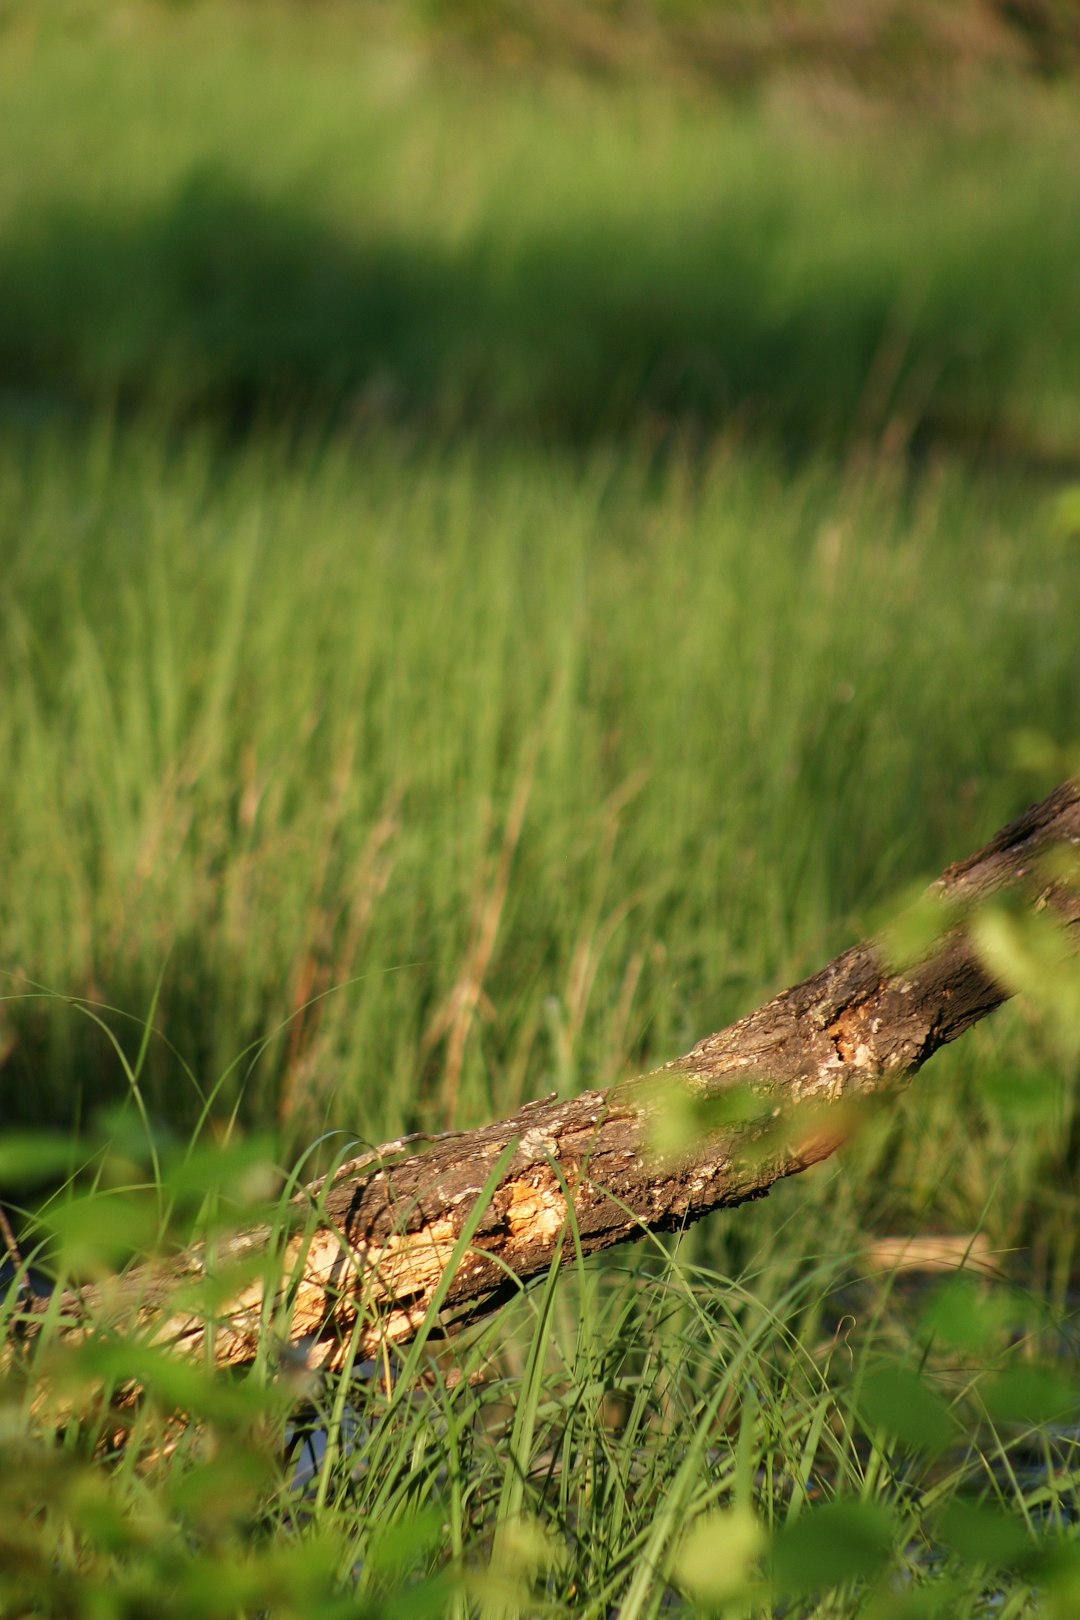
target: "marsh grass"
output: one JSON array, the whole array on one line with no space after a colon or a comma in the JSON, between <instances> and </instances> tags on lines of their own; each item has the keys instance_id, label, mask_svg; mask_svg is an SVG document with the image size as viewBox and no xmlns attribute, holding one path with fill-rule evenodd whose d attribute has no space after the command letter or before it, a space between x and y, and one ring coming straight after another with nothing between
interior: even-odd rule
<instances>
[{"instance_id":1,"label":"marsh grass","mask_svg":"<svg viewBox=\"0 0 1080 1620\"><path fill-rule=\"evenodd\" d=\"M847 943L901 887L977 843L1024 802L1026 786L1008 773L1009 736L1024 725L1068 737L1078 674L1073 617L1079 560L1027 483L944 464L912 484L890 466L838 479L824 461L793 475L770 452L720 447L659 466L598 451L585 458L479 445L422 453L388 437L289 456L266 442L224 453L198 438L172 450L150 431L50 431L1 446L5 558L2 751L19 765L0 782L9 887L1 922L11 1122L57 1120L115 1099L122 1074L94 1008L140 1068L147 1109L186 1127L209 1106L310 1139L328 1126L380 1141L415 1127L477 1121L538 1093L604 1082L672 1055Z\"/></svg>"},{"instance_id":2,"label":"marsh grass","mask_svg":"<svg viewBox=\"0 0 1080 1620\"><path fill-rule=\"evenodd\" d=\"M398 28L365 32L346 8L155 7L8 7L0 23L0 557L0 820L3 830L0 1188L34 1266L76 1280L267 1214L264 1203L359 1143L506 1114L529 1096L608 1083L666 1060L890 917L897 902L1072 769L1080 656L1076 489L1080 325L1075 106L1051 87L1003 85L933 116L774 89L735 102L554 74L512 79L434 58ZM9 1612L72 1615L590 1614L1061 1615L1076 1613L1075 1281L1076 1083L1073 994L1001 920L991 943L1027 997L936 1059L909 1094L871 1111L845 1158L626 1263L580 1266L568 1231L560 1270L468 1337L422 1342L409 1359L310 1385L265 1352L246 1378L177 1369L103 1319L90 1350L61 1344L57 1323L8 1367L0 1414L0 1591ZM1011 1282L972 1275L934 1291L874 1262L873 1240L931 1232L982 1242ZM298 1481L305 1425L318 1442Z\"/></svg>"}]
</instances>

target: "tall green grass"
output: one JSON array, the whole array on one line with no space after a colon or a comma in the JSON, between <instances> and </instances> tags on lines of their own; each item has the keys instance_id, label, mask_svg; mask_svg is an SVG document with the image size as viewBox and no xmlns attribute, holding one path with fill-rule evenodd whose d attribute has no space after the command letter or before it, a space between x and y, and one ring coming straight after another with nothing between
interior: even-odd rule
<instances>
[{"instance_id":1,"label":"tall green grass","mask_svg":"<svg viewBox=\"0 0 1080 1620\"><path fill-rule=\"evenodd\" d=\"M7 13L0 37L0 692L1 1120L60 1136L0 1152L4 1199L47 1206L24 1224L39 1263L84 1270L184 1241L225 1207L260 1155L313 1170L354 1141L486 1119L543 1092L606 1084L672 1056L879 923L897 896L980 842L1067 768L1080 672L1074 466L1079 447L1075 108L1034 87L929 118L777 89L739 103L431 65L419 43L365 10L97 7ZM49 1333L9 1361L0 1394L0 1591L14 1612L113 1614L562 1613L1061 1614L1074 1602L1075 1430L1058 1421L1074 1393L1076 1051L1029 1003L974 1031L873 1117L845 1157L622 1267L564 1268L471 1338L340 1384L293 1383L269 1353L236 1390L149 1356L108 1318L89 1353ZM873 1259L876 1235L980 1233L1017 1285L972 1280L938 1300ZM306 1425L327 1438L305 1495L288 1478ZM151 1392L135 1409L107 1403L137 1373Z\"/></svg>"},{"instance_id":2,"label":"tall green grass","mask_svg":"<svg viewBox=\"0 0 1080 1620\"><path fill-rule=\"evenodd\" d=\"M419 452L393 436L288 453L271 439L227 452L198 436L177 447L146 430L35 434L3 467L10 588L4 614L3 786L9 884L0 941L6 967L4 1109L8 1123L90 1127L102 1110L132 1101L112 1040L127 1054L151 1128L185 1133L230 1121L279 1132L282 1155L503 1115L528 1097L611 1082L670 1058L872 927L904 887L977 844L1033 793L1009 768L1013 735L1024 727L1070 736L1077 679L1077 554L1027 481L992 480L945 463L913 483L893 464L839 478L825 461L794 476L773 453L729 446L667 462L474 445ZM1074 1271L1074 1061L1032 1038L1025 1014L1007 1013L968 1037L883 1115L862 1155L688 1238L686 1254L753 1278L767 1300L796 1266L858 1249L869 1231L980 1230L996 1251L1023 1250L1030 1283L1063 1308Z\"/></svg>"},{"instance_id":3,"label":"tall green grass","mask_svg":"<svg viewBox=\"0 0 1080 1620\"><path fill-rule=\"evenodd\" d=\"M791 477L772 455L720 447L706 458L577 457L476 444L430 453L385 437L287 457L273 440L225 455L198 438L172 450L150 432L48 433L9 446L5 455L2 755L17 764L0 784L9 882L0 943L5 962L35 984L144 1015L162 979L155 1020L192 1071L186 1076L164 1040L150 1044L145 1093L164 1116L187 1121L228 1068L219 1103L306 1134L329 1123L380 1139L416 1125L475 1121L540 1092L602 1082L675 1053L849 940L895 890L987 836L1025 795L1008 771L1010 733L1026 726L1069 737L1078 671L1073 611L1080 563L1028 486L943 465L910 487L896 468L840 478L824 463ZM30 999L10 1004L12 1111L34 1119L94 1106L116 1066L96 1027L70 1010Z\"/></svg>"}]
</instances>

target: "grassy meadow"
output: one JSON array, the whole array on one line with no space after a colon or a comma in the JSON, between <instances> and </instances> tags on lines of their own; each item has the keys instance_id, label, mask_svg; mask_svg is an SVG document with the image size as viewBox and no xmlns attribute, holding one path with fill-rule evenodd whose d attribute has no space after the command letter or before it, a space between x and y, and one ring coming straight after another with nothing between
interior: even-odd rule
<instances>
[{"instance_id":1,"label":"grassy meadow","mask_svg":"<svg viewBox=\"0 0 1080 1620\"><path fill-rule=\"evenodd\" d=\"M889 99L795 75L742 95L431 51L420 20L343 7L15 6L0 13L0 811L5 859L0 945L0 1190L36 1263L66 1277L183 1239L254 1159L313 1174L354 1143L490 1120L532 1097L611 1083L667 1060L881 923L894 904L1066 775L1080 728L1080 117L1075 84L993 75L947 107ZM27 1355L1 1391L0 1612L81 1615L389 1614L1073 1615L1077 1597L1076 1050L1066 1023L1027 1001L974 1030L875 1117L844 1156L679 1239L544 1282L461 1344L375 1375L284 1391L270 1354L245 1382L187 1381L128 1345ZM876 1240L929 1233L990 1248L999 1273L919 1282L877 1257ZM104 1409L50 1428L50 1389L118 1388L136 1366L151 1394L120 1449ZM171 1405L202 1420L164 1442ZM316 1436L304 1483L291 1474L306 1431Z\"/></svg>"}]
</instances>

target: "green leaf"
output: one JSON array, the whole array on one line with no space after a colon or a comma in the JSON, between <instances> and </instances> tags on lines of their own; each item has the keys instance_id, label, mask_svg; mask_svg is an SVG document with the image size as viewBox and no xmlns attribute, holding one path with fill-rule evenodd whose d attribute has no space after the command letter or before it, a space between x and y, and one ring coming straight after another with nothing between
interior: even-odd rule
<instances>
[{"instance_id":1,"label":"green leaf","mask_svg":"<svg viewBox=\"0 0 1080 1620\"><path fill-rule=\"evenodd\" d=\"M685 1537L676 1556L673 1572L676 1580L697 1603L717 1607L743 1594L751 1582L757 1562L764 1551L766 1538L762 1525L747 1507L711 1512L698 1520Z\"/></svg>"},{"instance_id":2,"label":"green leaf","mask_svg":"<svg viewBox=\"0 0 1080 1620\"><path fill-rule=\"evenodd\" d=\"M915 1374L897 1367L880 1366L867 1373L863 1381L859 1397L860 1414L868 1429L880 1429L912 1448L932 1452L943 1448L955 1434L956 1424L945 1401Z\"/></svg>"},{"instance_id":3,"label":"green leaf","mask_svg":"<svg viewBox=\"0 0 1080 1620\"><path fill-rule=\"evenodd\" d=\"M420 1512L410 1514L384 1526L377 1526L368 1546L364 1561L373 1573L399 1575L415 1565L443 1535L443 1513L438 1507L432 1507Z\"/></svg>"},{"instance_id":4,"label":"green leaf","mask_svg":"<svg viewBox=\"0 0 1080 1620\"><path fill-rule=\"evenodd\" d=\"M1038 1562L1039 1585L1047 1594L1047 1614L1050 1620L1074 1620L1080 1612L1080 1544L1054 1539L1044 1543Z\"/></svg>"},{"instance_id":5,"label":"green leaf","mask_svg":"<svg viewBox=\"0 0 1080 1620\"><path fill-rule=\"evenodd\" d=\"M11 1189L70 1173L77 1159L70 1137L46 1132L28 1132L24 1133L5 1133L0 1139L0 1180Z\"/></svg>"},{"instance_id":6,"label":"green leaf","mask_svg":"<svg viewBox=\"0 0 1080 1620\"><path fill-rule=\"evenodd\" d=\"M1064 926L1049 911L1015 913L1002 904L983 906L970 922L970 936L986 969L1006 988L1022 996L1051 1022L1060 1038L1071 1048L1080 1046L1080 968Z\"/></svg>"},{"instance_id":7,"label":"green leaf","mask_svg":"<svg viewBox=\"0 0 1080 1620\"><path fill-rule=\"evenodd\" d=\"M774 1585L783 1593L797 1594L834 1586L852 1579L868 1578L879 1572L889 1560L895 1540L895 1529L890 1515L877 1504L844 1500L806 1511L791 1526L780 1533L774 1543L771 1562Z\"/></svg>"},{"instance_id":8,"label":"green leaf","mask_svg":"<svg viewBox=\"0 0 1080 1620\"><path fill-rule=\"evenodd\" d=\"M1080 1406L1080 1395L1074 1383L1055 1370L1032 1367L1007 1368L979 1386L987 1408L993 1418L999 1421L1036 1428L1063 1421L1075 1422Z\"/></svg>"},{"instance_id":9,"label":"green leaf","mask_svg":"<svg viewBox=\"0 0 1080 1620\"><path fill-rule=\"evenodd\" d=\"M137 1384L169 1411L184 1412L227 1427L246 1427L275 1409L283 1398L251 1378L233 1378L199 1360L185 1358L165 1349L136 1341L103 1340L71 1345L57 1352L52 1372L57 1387L76 1389L97 1381L108 1389Z\"/></svg>"},{"instance_id":10,"label":"green leaf","mask_svg":"<svg viewBox=\"0 0 1080 1620\"><path fill-rule=\"evenodd\" d=\"M251 1218L251 1206L258 1206L273 1198L280 1186L281 1176L276 1166L268 1143L260 1140L231 1140L197 1147L166 1167L162 1179L163 1191L182 1207L199 1206L211 1199L221 1199L226 1209L215 1217L215 1225L230 1224L239 1216L246 1221Z\"/></svg>"},{"instance_id":11,"label":"green leaf","mask_svg":"<svg viewBox=\"0 0 1080 1620\"><path fill-rule=\"evenodd\" d=\"M932 954L943 938L960 920L960 910L946 901L938 893L920 884L917 891L886 919L879 931L883 953L891 971L902 972L925 960Z\"/></svg>"},{"instance_id":12,"label":"green leaf","mask_svg":"<svg viewBox=\"0 0 1080 1620\"><path fill-rule=\"evenodd\" d=\"M738 1131L748 1127L760 1128L773 1120L776 1099L742 1083L728 1084L706 1095L688 1085L676 1072L644 1088L648 1104L648 1135L650 1149L662 1158L678 1158L705 1137L723 1131Z\"/></svg>"},{"instance_id":13,"label":"green leaf","mask_svg":"<svg viewBox=\"0 0 1080 1620\"><path fill-rule=\"evenodd\" d=\"M254 1513L261 1493L265 1492L275 1477L276 1470L269 1455L249 1447L234 1445L217 1447L212 1458L183 1471L172 1485L170 1495L172 1507L188 1521L211 1530Z\"/></svg>"},{"instance_id":14,"label":"green leaf","mask_svg":"<svg viewBox=\"0 0 1080 1620\"><path fill-rule=\"evenodd\" d=\"M953 1499L944 1510L937 1523L937 1531L942 1541L967 1563L984 1565L995 1570L1028 1560L1034 1550L1029 1534L1021 1521L991 1506Z\"/></svg>"},{"instance_id":15,"label":"green leaf","mask_svg":"<svg viewBox=\"0 0 1080 1620\"><path fill-rule=\"evenodd\" d=\"M42 1222L52 1234L58 1246L58 1267L62 1272L79 1277L105 1276L136 1255L144 1255L156 1248L160 1221L155 1199L149 1196L132 1196L97 1191L86 1196L74 1196L51 1205Z\"/></svg>"},{"instance_id":16,"label":"green leaf","mask_svg":"<svg viewBox=\"0 0 1080 1620\"><path fill-rule=\"evenodd\" d=\"M1080 540L1080 484L1074 484L1067 487L1056 496L1048 507L1048 526L1053 537L1062 543L1074 540Z\"/></svg>"},{"instance_id":17,"label":"green leaf","mask_svg":"<svg viewBox=\"0 0 1080 1620\"><path fill-rule=\"evenodd\" d=\"M984 1353L1000 1345L1016 1315L1016 1307L1007 1289L991 1288L984 1282L957 1276L938 1290L923 1314L922 1323L924 1334L940 1344L967 1352Z\"/></svg>"}]
</instances>

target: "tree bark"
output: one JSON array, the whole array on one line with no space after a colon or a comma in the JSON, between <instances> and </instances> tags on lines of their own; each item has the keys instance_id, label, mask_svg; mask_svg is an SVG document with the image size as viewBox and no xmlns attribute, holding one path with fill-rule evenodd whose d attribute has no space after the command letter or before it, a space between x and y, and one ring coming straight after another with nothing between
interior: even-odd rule
<instances>
[{"instance_id":1,"label":"tree bark","mask_svg":"<svg viewBox=\"0 0 1080 1620\"><path fill-rule=\"evenodd\" d=\"M1075 945L1080 929L1080 894L1045 859L1059 845L1080 852L1080 784L1069 782L999 832L983 850L948 869L928 891L945 930L924 959L905 968L890 967L881 942L864 942L657 1072L611 1089L529 1103L511 1118L475 1131L391 1142L306 1188L289 1206L291 1225L248 1232L216 1246L216 1268L266 1258L262 1274L232 1295L208 1328L206 1313L177 1303L183 1285L197 1284L210 1269L205 1250L190 1251L163 1271L142 1267L81 1303L81 1321L121 1314L136 1321L158 1343L205 1355L208 1331L217 1363L236 1366L252 1359L263 1334L274 1331L316 1363L333 1365L349 1341L362 1354L414 1334L439 1291L438 1309L470 1318L551 1265L570 1231L585 1255L655 1232L677 1230L711 1212L762 1196L775 1183L832 1154L849 1128L844 1103L896 1084L1009 997L979 960L964 925L972 907L1006 886L1020 890L1026 903L1055 908ZM694 1112L699 1128L692 1140L663 1152L655 1144L673 1098ZM470 1220L474 1228L462 1252L460 1240Z\"/></svg>"}]
</instances>

